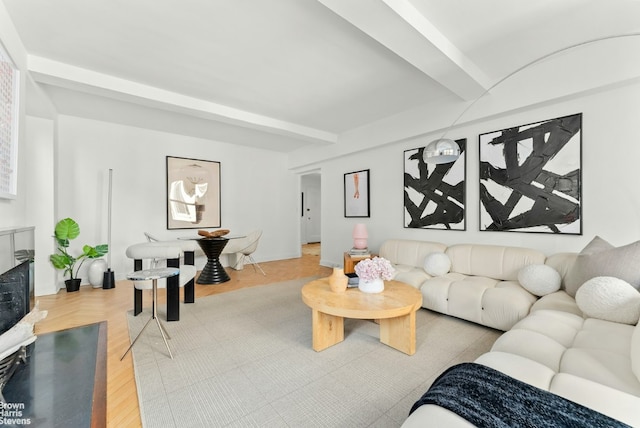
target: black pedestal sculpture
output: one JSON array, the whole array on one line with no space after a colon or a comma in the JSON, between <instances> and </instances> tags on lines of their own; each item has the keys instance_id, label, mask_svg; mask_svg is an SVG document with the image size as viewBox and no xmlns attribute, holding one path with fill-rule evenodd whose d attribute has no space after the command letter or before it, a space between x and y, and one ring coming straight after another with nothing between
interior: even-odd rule
<instances>
[{"instance_id":1,"label":"black pedestal sculpture","mask_svg":"<svg viewBox=\"0 0 640 428\"><path fill-rule=\"evenodd\" d=\"M197 241L207 258L207 262L196 282L199 284L219 284L230 280L229 276L219 261L219 256L226 245L229 239L217 237L218 238L208 238L198 239Z\"/></svg>"}]
</instances>

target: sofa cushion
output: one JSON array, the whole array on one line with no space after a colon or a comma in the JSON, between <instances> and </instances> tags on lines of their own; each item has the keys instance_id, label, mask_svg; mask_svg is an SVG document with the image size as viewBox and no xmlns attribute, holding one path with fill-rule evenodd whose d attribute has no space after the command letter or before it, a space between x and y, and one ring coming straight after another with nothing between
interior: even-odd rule
<instances>
[{"instance_id":1,"label":"sofa cushion","mask_svg":"<svg viewBox=\"0 0 640 428\"><path fill-rule=\"evenodd\" d=\"M423 296L423 307L442 313L447 314L449 313L448 297L450 285L454 282L462 280L466 277L461 274L451 272L440 277L434 277L428 280L420 289Z\"/></svg>"},{"instance_id":2,"label":"sofa cushion","mask_svg":"<svg viewBox=\"0 0 640 428\"><path fill-rule=\"evenodd\" d=\"M542 296L559 291L561 284L561 276L553 267L543 264L531 264L520 269L518 275L518 282L528 291L537 296Z\"/></svg>"},{"instance_id":3,"label":"sofa cushion","mask_svg":"<svg viewBox=\"0 0 640 428\"><path fill-rule=\"evenodd\" d=\"M586 316L615 322L635 325L640 317L640 292L625 281L614 277L595 277L585 282L577 291L575 298L577 304Z\"/></svg>"},{"instance_id":4,"label":"sofa cushion","mask_svg":"<svg viewBox=\"0 0 640 428\"><path fill-rule=\"evenodd\" d=\"M571 270L578 256L578 253L572 252L566 252L562 253L556 253L551 255L547 257L544 264L553 267L560 275L562 279L562 289L565 289L565 279Z\"/></svg>"},{"instance_id":5,"label":"sofa cushion","mask_svg":"<svg viewBox=\"0 0 640 428\"><path fill-rule=\"evenodd\" d=\"M479 276L469 276L454 272L442 276L431 278L423 284L420 289L423 296L423 307L497 329L507 331L517 322L527 315L536 298L519 285L516 281L502 281L491 278Z\"/></svg>"},{"instance_id":6,"label":"sofa cushion","mask_svg":"<svg viewBox=\"0 0 640 428\"><path fill-rule=\"evenodd\" d=\"M530 264L543 264L546 258L544 253L536 250L524 248L475 244L461 244L448 247L446 251L452 263L451 271L468 275L480 276L502 280L516 281L517 279L519 270L523 267Z\"/></svg>"},{"instance_id":7,"label":"sofa cushion","mask_svg":"<svg viewBox=\"0 0 640 428\"><path fill-rule=\"evenodd\" d=\"M575 262L565 278L565 289L569 295L574 296L580 286L588 280L595 277L602 276L612 276L626 281L637 289L640 288L640 269L637 269L637 265L640 260L640 241L635 242L621 247L615 247L610 244L601 238L596 236L580 253L577 257Z\"/></svg>"},{"instance_id":8,"label":"sofa cushion","mask_svg":"<svg viewBox=\"0 0 640 428\"><path fill-rule=\"evenodd\" d=\"M483 293L482 300L481 324L501 330L506 331L510 329L516 323L528 315L532 304L536 301L536 297L523 288L515 281L498 281L493 288L489 288Z\"/></svg>"},{"instance_id":9,"label":"sofa cushion","mask_svg":"<svg viewBox=\"0 0 640 428\"><path fill-rule=\"evenodd\" d=\"M567 348L573 344L576 336L584 324L583 318L574 314L550 310L540 310L531 314L517 323L511 330L522 329L537 332L545 335Z\"/></svg>"},{"instance_id":10,"label":"sofa cushion","mask_svg":"<svg viewBox=\"0 0 640 428\"><path fill-rule=\"evenodd\" d=\"M549 390L551 382L556 373L555 371L544 365L528 358L506 352L496 351L492 351L482 355L475 360L475 362L492 368L519 380L537 387L544 390Z\"/></svg>"},{"instance_id":11,"label":"sofa cushion","mask_svg":"<svg viewBox=\"0 0 640 428\"><path fill-rule=\"evenodd\" d=\"M435 252L444 252L446 248L444 244L435 242L395 239L384 241L379 250L379 256L387 259L394 265L399 264L411 266L422 269L425 258L428 254Z\"/></svg>"},{"instance_id":12,"label":"sofa cushion","mask_svg":"<svg viewBox=\"0 0 640 428\"><path fill-rule=\"evenodd\" d=\"M534 303L531 309L532 313L539 310L550 310L564 312L577 315L582 318L583 314L577 305L574 298L568 295L565 290L560 290L560 291L543 296Z\"/></svg>"},{"instance_id":13,"label":"sofa cushion","mask_svg":"<svg viewBox=\"0 0 640 428\"><path fill-rule=\"evenodd\" d=\"M424 282L431 277L422 269L417 268L405 265L394 265L395 272L394 280L408 284L418 289L419 289Z\"/></svg>"},{"instance_id":14,"label":"sofa cushion","mask_svg":"<svg viewBox=\"0 0 640 428\"><path fill-rule=\"evenodd\" d=\"M448 304L448 314L464 319L481 324L482 322L482 298L487 289L494 287L497 282L495 279L477 276L465 276L462 280L451 282L447 296Z\"/></svg>"},{"instance_id":15,"label":"sofa cushion","mask_svg":"<svg viewBox=\"0 0 640 428\"><path fill-rule=\"evenodd\" d=\"M565 398L593 409L601 413L623 422L631 426L640 426L640 412L638 412L638 397L604 385L574 375L561 373L554 377L551 383L550 391Z\"/></svg>"},{"instance_id":16,"label":"sofa cushion","mask_svg":"<svg viewBox=\"0 0 640 428\"><path fill-rule=\"evenodd\" d=\"M492 347L492 351L504 352L520 356L537 362L556 372L560 371L560 363L567 348L550 337L546 334L524 329L512 329L499 337Z\"/></svg>"},{"instance_id":17,"label":"sofa cushion","mask_svg":"<svg viewBox=\"0 0 640 428\"><path fill-rule=\"evenodd\" d=\"M631 354L631 340L634 329L634 326L592 318L589 318L584 321L582 329L576 336L572 347L577 348L602 349L627 357Z\"/></svg>"},{"instance_id":18,"label":"sofa cushion","mask_svg":"<svg viewBox=\"0 0 640 428\"><path fill-rule=\"evenodd\" d=\"M636 326L590 318L585 320L583 326L577 335L572 346L563 356L560 369L561 372L575 375L640 397L640 381L633 375L631 357L632 337Z\"/></svg>"},{"instance_id":19,"label":"sofa cushion","mask_svg":"<svg viewBox=\"0 0 640 428\"><path fill-rule=\"evenodd\" d=\"M631 370L629 356L601 349L581 348L570 348L565 353L562 360L560 371L564 373L570 374L602 384L628 393L633 395L640 396L640 384Z\"/></svg>"},{"instance_id":20,"label":"sofa cushion","mask_svg":"<svg viewBox=\"0 0 640 428\"><path fill-rule=\"evenodd\" d=\"M447 255L443 252L435 252L428 254L425 258L423 266L424 269L427 274L434 277L444 275L450 272L451 265L451 261Z\"/></svg>"}]
</instances>

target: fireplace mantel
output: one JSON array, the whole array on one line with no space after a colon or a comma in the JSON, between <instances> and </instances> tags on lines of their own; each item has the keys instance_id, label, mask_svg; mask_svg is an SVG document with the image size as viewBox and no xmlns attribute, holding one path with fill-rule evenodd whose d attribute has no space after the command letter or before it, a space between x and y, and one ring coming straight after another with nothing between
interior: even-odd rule
<instances>
[{"instance_id":1,"label":"fireplace mantel","mask_svg":"<svg viewBox=\"0 0 640 428\"><path fill-rule=\"evenodd\" d=\"M21 250L34 250L34 238L35 226L25 226L23 227L14 227L0 228L0 273L5 272L23 262L16 259L16 251Z\"/></svg>"}]
</instances>

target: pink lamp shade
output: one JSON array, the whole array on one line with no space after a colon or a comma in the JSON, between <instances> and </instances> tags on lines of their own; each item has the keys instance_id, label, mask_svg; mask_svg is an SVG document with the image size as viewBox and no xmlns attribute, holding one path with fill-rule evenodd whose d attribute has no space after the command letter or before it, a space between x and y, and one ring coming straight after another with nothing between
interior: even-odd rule
<instances>
[{"instance_id":1,"label":"pink lamp shade","mask_svg":"<svg viewBox=\"0 0 640 428\"><path fill-rule=\"evenodd\" d=\"M353 231L352 235L354 242L353 246L357 249L367 249L367 241L368 235L367 230L365 224L360 223L355 225Z\"/></svg>"}]
</instances>

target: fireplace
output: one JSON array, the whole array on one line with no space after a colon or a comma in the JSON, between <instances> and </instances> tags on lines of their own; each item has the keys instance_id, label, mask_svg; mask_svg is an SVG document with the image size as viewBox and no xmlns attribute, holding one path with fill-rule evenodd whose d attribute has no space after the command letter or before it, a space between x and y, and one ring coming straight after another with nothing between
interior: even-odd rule
<instances>
[{"instance_id":1,"label":"fireplace","mask_svg":"<svg viewBox=\"0 0 640 428\"><path fill-rule=\"evenodd\" d=\"M29 277L30 265L30 261L27 260L4 273L0 275L0 335L8 330L23 318L30 310L30 282Z\"/></svg>"},{"instance_id":2,"label":"fireplace","mask_svg":"<svg viewBox=\"0 0 640 428\"><path fill-rule=\"evenodd\" d=\"M21 228L12 228L0 229L0 334L4 333L24 317L30 310L33 287L34 227L23 227Z\"/></svg>"}]
</instances>

